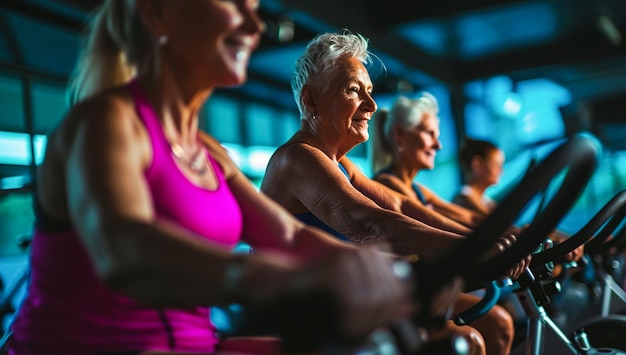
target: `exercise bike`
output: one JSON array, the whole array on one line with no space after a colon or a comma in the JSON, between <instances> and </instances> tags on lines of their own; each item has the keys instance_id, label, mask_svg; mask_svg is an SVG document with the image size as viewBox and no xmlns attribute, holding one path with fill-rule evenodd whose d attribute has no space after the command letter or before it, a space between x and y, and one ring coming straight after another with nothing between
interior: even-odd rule
<instances>
[{"instance_id":1,"label":"exercise bike","mask_svg":"<svg viewBox=\"0 0 626 355\"><path fill-rule=\"evenodd\" d=\"M619 255L624 250L626 239L626 228L623 224L626 213L626 202L623 202L621 208L603 228L594 239L590 241L587 249L595 274L593 284L595 291L588 305L576 318L569 322L570 326L566 329L571 331L584 330L591 345L602 344L609 344L613 347L626 351L626 293L617 282L618 270L621 266ZM621 192L613 200L625 200L626 192ZM623 225L620 231L613 233L618 225Z\"/></svg>"},{"instance_id":2,"label":"exercise bike","mask_svg":"<svg viewBox=\"0 0 626 355\"><path fill-rule=\"evenodd\" d=\"M575 328L568 332L562 331L549 316L546 308L550 303L550 297L561 291L558 281L548 278L549 274L555 263L563 263L565 255L582 244L586 245L594 241L598 244L603 242L605 235L609 235L616 226L620 224L626 211L626 193L620 193L611 200L577 233L559 245L544 250L534 255L531 265L517 281L515 292L528 318L527 339L512 351L511 355L568 354L623 354L626 349L624 342L619 341L626 333L620 329L626 329L626 319L608 318L599 318Z\"/></svg>"},{"instance_id":3,"label":"exercise bike","mask_svg":"<svg viewBox=\"0 0 626 355\"><path fill-rule=\"evenodd\" d=\"M589 138L578 136L569 140L554 150L507 195L498 207L474 231L470 236L434 265L414 264L414 275L417 286L417 298L422 305L430 305L433 295L433 290L437 290L454 278L459 277L464 279L469 289L492 285L503 273L537 248L574 204L596 167L598 152L597 145ZM300 296L281 300L249 310L248 328L252 334L265 334L279 337L282 342L282 348L285 353L304 353L313 351L323 354L354 354L358 353L377 354L427 354L428 341L419 330L420 327L432 327L444 324L447 319L429 319L422 313L382 331L386 336L379 336L380 342L364 341L365 345L375 343L374 347L342 347L337 344L353 344L354 340L337 338L335 312L336 308L330 300L321 295L310 295L307 300ZM533 197L550 183L555 176L564 171L565 176L560 188L534 220L518 237L517 242L497 256L485 261L479 258L499 237L505 233ZM489 300L463 314L469 323L473 315L479 315L477 308L488 309ZM292 309L299 309L299 319L294 319ZM307 310L303 317L301 310ZM382 333L374 332L373 337ZM455 349L447 349L454 354Z\"/></svg>"}]
</instances>

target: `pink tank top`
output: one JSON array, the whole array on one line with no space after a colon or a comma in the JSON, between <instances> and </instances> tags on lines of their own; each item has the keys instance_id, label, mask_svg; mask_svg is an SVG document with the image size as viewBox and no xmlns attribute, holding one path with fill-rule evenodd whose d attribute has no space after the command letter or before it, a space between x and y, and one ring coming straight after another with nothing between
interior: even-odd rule
<instances>
[{"instance_id":1,"label":"pink tank top","mask_svg":"<svg viewBox=\"0 0 626 355\"><path fill-rule=\"evenodd\" d=\"M74 230L50 233L35 229L31 249L31 276L27 295L12 325L13 334L10 343L11 354L27 355L44 354L90 354L153 350L188 352L213 352L218 341L215 328L209 320L209 309L205 307L182 309L159 309L142 306L128 297L107 289L100 281L87 254ZM224 178L223 173L212 157L208 156L219 183L218 188L212 191L195 186L181 172L175 162L156 115L143 94L136 80L128 85L138 113L144 123L152 142L153 160L145 175L151 191L156 215L160 218L175 222L200 236L208 242L230 250L239 240L242 228L241 211Z\"/></svg>"}]
</instances>

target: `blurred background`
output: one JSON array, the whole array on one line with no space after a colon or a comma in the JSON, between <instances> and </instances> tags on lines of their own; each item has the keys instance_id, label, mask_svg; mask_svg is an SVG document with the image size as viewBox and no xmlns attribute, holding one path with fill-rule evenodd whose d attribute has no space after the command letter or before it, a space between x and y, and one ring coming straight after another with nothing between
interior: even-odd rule
<instances>
[{"instance_id":1,"label":"blurred background","mask_svg":"<svg viewBox=\"0 0 626 355\"><path fill-rule=\"evenodd\" d=\"M604 147L601 164L580 200L561 224L561 230L575 232L607 201L626 186L626 31L626 0L464 0L452 1L286 0L261 0L260 12L267 25L260 47L251 59L248 82L243 87L219 90L203 109L201 126L225 144L241 169L259 186L269 156L299 128L299 116L289 85L295 60L316 33L346 28L359 32L370 39L370 48L382 61L386 69L372 68L371 73L375 86L373 95L381 108L386 108L397 95L412 97L425 90L432 93L439 99L443 150L437 155L436 170L420 174L417 179L445 198L450 198L460 189L462 178L457 159L458 146L465 136L490 140L504 148L507 159L503 180L488 193L497 199L523 175L533 160L539 159L569 136L582 132L595 135ZM101 0L0 0L0 249L1 279L8 284L23 265L27 252L17 246L16 237L30 234L32 221L31 193L35 166L41 161L47 135L66 113L65 85L76 60L83 27ZM367 144L361 144L348 154L367 174L371 173Z\"/></svg>"}]
</instances>

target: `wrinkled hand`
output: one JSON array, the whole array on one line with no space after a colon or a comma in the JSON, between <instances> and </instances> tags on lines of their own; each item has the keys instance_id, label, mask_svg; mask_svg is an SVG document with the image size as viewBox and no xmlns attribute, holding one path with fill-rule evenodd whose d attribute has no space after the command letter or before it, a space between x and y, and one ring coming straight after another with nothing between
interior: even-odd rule
<instances>
[{"instance_id":1,"label":"wrinkled hand","mask_svg":"<svg viewBox=\"0 0 626 355\"><path fill-rule=\"evenodd\" d=\"M373 248L364 247L353 251L341 251L315 269L317 286L324 289L334 298L338 305L340 313L339 328L340 335L350 338L356 338L364 336L379 328L410 315L416 308L412 295L414 281L411 275L411 266L406 262L395 259Z\"/></svg>"},{"instance_id":2,"label":"wrinkled hand","mask_svg":"<svg viewBox=\"0 0 626 355\"><path fill-rule=\"evenodd\" d=\"M516 236L512 234L504 234L497 239L494 243L486 252L481 259L483 261L489 260L503 252L508 248L514 244L517 240Z\"/></svg>"},{"instance_id":3,"label":"wrinkled hand","mask_svg":"<svg viewBox=\"0 0 626 355\"><path fill-rule=\"evenodd\" d=\"M584 243L575 249L571 251L564 256L566 261L571 262L580 260L584 254ZM562 243L570 237L562 232L555 231L550 235L550 239L554 241L557 244Z\"/></svg>"},{"instance_id":4,"label":"wrinkled hand","mask_svg":"<svg viewBox=\"0 0 626 355\"><path fill-rule=\"evenodd\" d=\"M521 276L524 271L530 264L532 259L532 255L530 254L526 256L526 257L519 261L511 268L505 272L504 276L507 277L512 278L510 279L515 280Z\"/></svg>"},{"instance_id":5,"label":"wrinkled hand","mask_svg":"<svg viewBox=\"0 0 626 355\"><path fill-rule=\"evenodd\" d=\"M569 262L574 261L579 261L582 257L584 254L584 244L565 255L565 259Z\"/></svg>"},{"instance_id":6,"label":"wrinkled hand","mask_svg":"<svg viewBox=\"0 0 626 355\"><path fill-rule=\"evenodd\" d=\"M485 256L485 261L503 252L517 241L517 237L512 234L505 234L497 239L491 249L487 252ZM512 280L516 280L530 264L532 257L530 254L524 258L518 261L514 266L507 270L502 276L511 278Z\"/></svg>"}]
</instances>

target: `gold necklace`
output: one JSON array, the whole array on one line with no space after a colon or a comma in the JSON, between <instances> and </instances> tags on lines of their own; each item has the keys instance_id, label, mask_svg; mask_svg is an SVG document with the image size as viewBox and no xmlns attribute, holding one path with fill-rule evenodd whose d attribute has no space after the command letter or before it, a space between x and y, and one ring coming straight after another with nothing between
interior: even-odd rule
<instances>
[{"instance_id":1,"label":"gold necklace","mask_svg":"<svg viewBox=\"0 0 626 355\"><path fill-rule=\"evenodd\" d=\"M208 169L208 163L206 154L206 150L203 146L198 149L189 157L185 151L179 143L173 143L170 145L173 156L177 159L185 164L192 171L200 175L204 175Z\"/></svg>"}]
</instances>

